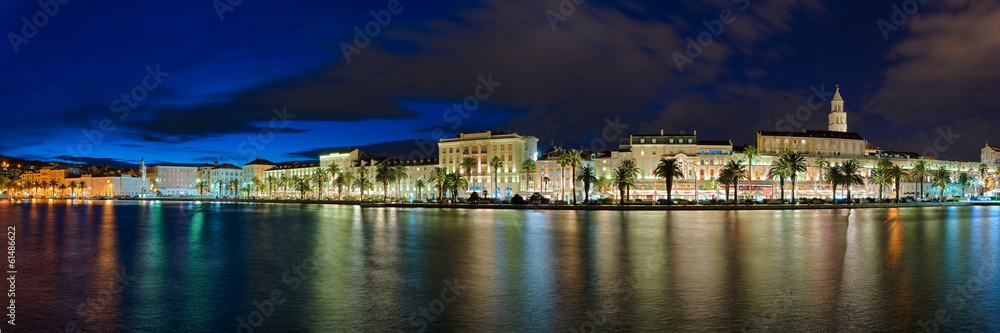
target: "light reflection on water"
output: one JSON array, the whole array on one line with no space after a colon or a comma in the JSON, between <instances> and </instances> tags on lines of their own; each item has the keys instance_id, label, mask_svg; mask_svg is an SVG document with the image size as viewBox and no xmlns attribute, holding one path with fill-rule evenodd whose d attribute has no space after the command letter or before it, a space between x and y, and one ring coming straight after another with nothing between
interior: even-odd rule
<instances>
[{"instance_id":1,"label":"light reflection on water","mask_svg":"<svg viewBox=\"0 0 1000 333\"><path fill-rule=\"evenodd\" d=\"M419 329L457 331L645 331L733 331L758 329L766 331L912 331L942 310L952 318L948 323L933 323L946 330L1000 331L1000 270L996 264L1000 248L1000 207L871 209L851 210L631 212L360 208L355 206L178 202L74 201L0 202L0 220L18 228L18 328L51 331L73 323L85 331L236 331L241 324L259 331L415 331Z\"/></svg>"}]
</instances>

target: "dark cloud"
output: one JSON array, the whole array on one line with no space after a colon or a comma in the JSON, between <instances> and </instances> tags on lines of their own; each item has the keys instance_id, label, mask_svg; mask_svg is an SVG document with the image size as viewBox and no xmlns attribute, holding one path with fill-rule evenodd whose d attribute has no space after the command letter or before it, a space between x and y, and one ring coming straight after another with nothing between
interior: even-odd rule
<instances>
[{"instance_id":1,"label":"dark cloud","mask_svg":"<svg viewBox=\"0 0 1000 333\"><path fill-rule=\"evenodd\" d=\"M931 8L923 8L919 16L915 16L903 27L909 34L893 46L887 57L893 65L884 72L882 85L864 105L863 110L866 114L887 119L888 126L912 129L910 133L893 138L898 146L920 152L934 145L938 128L950 128L963 136L942 157L978 160L979 150L987 140L1000 141L989 124L997 124L1000 105L995 102L1000 91L1000 47L1000 1L971 1L953 0L926 4Z\"/></svg>"}]
</instances>

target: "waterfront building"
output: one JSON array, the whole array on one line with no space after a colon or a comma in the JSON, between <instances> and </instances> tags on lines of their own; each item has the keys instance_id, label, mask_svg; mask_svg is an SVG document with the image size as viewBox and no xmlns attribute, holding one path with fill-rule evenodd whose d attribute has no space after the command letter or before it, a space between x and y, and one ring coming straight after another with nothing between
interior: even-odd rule
<instances>
[{"instance_id":1,"label":"waterfront building","mask_svg":"<svg viewBox=\"0 0 1000 333\"><path fill-rule=\"evenodd\" d=\"M66 169L51 167L44 167L36 171L25 172L22 176L28 182L45 182L47 183L54 180L58 182L67 177L67 175L73 175L68 173Z\"/></svg>"},{"instance_id":2,"label":"waterfront building","mask_svg":"<svg viewBox=\"0 0 1000 333\"><path fill-rule=\"evenodd\" d=\"M390 184L390 193L396 193L391 195L409 200L431 200L437 198L437 189L434 183L430 182L432 168L439 166L439 161L435 158L427 158L423 159L388 159L383 161L393 166L403 165L406 174L406 178L400 180L398 184ZM417 185L418 181L423 183L423 187L418 190Z\"/></svg>"},{"instance_id":3,"label":"waterfront building","mask_svg":"<svg viewBox=\"0 0 1000 333\"><path fill-rule=\"evenodd\" d=\"M276 166L275 164L267 160L259 158L242 166L242 174L243 176L242 183L247 184L253 184L254 179L263 182L265 178L264 171L268 170Z\"/></svg>"},{"instance_id":4,"label":"waterfront building","mask_svg":"<svg viewBox=\"0 0 1000 333\"><path fill-rule=\"evenodd\" d=\"M357 149L347 148L328 152L320 156L320 164L322 167L331 168L335 165L339 167L341 171L346 170L356 164L361 160L365 158L366 154Z\"/></svg>"},{"instance_id":5,"label":"waterfront building","mask_svg":"<svg viewBox=\"0 0 1000 333\"><path fill-rule=\"evenodd\" d=\"M197 178L196 185L197 193L200 195L211 194L211 171L215 166L219 166L217 160L214 165L212 164L203 164L197 167Z\"/></svg>"},{"instance_id":6,"label":"waterfront building","mask_svg":"<svg viewBox=\"0 0 1000 333\"><path fill-rule=\"evenodd\" d=\"M609 160L599 162L601 172L607 172L607 177L612 178L614 170L623 159L633 159L640 170L635 188L631 192L632 198L648 200L666 198L666 185L664 180L655 174L655 170L662 159L672 158L677 160L683 175L674 179L673 196L679 199L688 199L722 197L714 190L698 191L698 187L703 181L717 178L728 161L734 158L734 148L731 141L711 140L699 140L696 131L689 134L685 131L673 134L661 130L659 134L648 134L632 135L620 145L618 154L610 154Z\"/></svg>"},{"instance_id":7,"label":"waterfront building","mask_svg":"<svg viewBox=\"0 0 1000 333\"><path fill-rule=\"evenodd\" d=\"M981 152L981 163L1000 164L1000 147L992 146L986 143L986 147L984 147Z\"/></svg>"},{"instance_id":8,"label":"waterfront building","mask_svg":"<svg viewBox=\"0 0 1000 333\"><path fill-rule=\"evenodd\" d=\"M860 134L851 132L803 130L802 132L784 132L762 131L757 133L757 150L763 154L779 155L784 149L810 156L819 156L853 158L863 158L866 154L868 143Z\"/></svg>"},{"instance_id":9,"label":"waterfront building","mask_svg":"<svg viewBox=\"0 0 1000 333\"><path fill-rule=\"evenodd\" d=\"M198 194L197 184L199 179L198 172L198 167L173 164L162 164L152 167L146 168L147 175L153 193L159 196L192 196Z\"/></svg>"},{"instance_id":10,"label":"waterfront building","mask_svg":"<svg viewBox=\"0 0 1000 333\"><path fill-rule=\"evenodd\" d=\"M466 177L472 176L469 189L461 194L466 197L470 191L493 193L490 197L495 195L504 198L512 197L520 187L520 167L523 160L537 160L537 147L538 139L532 136L522 136L515 133L496 133L488 131L483 133L474 133L470 134L460 133L457 138L443 138L438 141L439 164L450 172L457 172ZM503 165L497 173L498 183L494 188L492 181L493 173L489 162L495 157L499 158ZM462 167L462 163L465 158L472 158L476 165L467 171Z\"/></svg>"},{"instance_id":11,"label":"waterfront building","mask_svg":"<svg viewBox=\"0 0 1000 333\"><path fill-rule=\"evenodd\" d=\"M314 184L313 179L314 175L320 167L320 164L316 162L293 162L278 163L273 167L263 171L263 176L262 181L268 182L271 179L276 182L281 182L282 186L274 189L274 193L280 198L298 198L300 193L295 187L294 180L300 178L309 181L310 184ZM306 195L315 192L307 192ZM325 185L323 189L328 189Z\"/></svg>"},{"instance_id":12,"label":"waterfront building","mask_svg":"<svg viewBox=\"0 0 1000 333\"><path fill-rule=\"evenodd\" d=\"M62 179L61 184L69 187L71 183L78 184L82 182L85 184L84 188L75 190L67 189L66 194L74 193L78 197L91 197L95 196L118 197L138 197L149 191L149 179L130 175L85 175L77 177Z\"/></svg>"},{"instance_id":13,"label":"waterfront building","mask_svg":"<svg viewBox=\"0 0 1000 333\"><path fill-rule=\"evenodd\" d=\"M237 189L233 188L233 182L235 181L242 187L243 171L241 168L231 164L227 163L213 167L209 172L209 178L212 194L219 197L232 197L237 195Z\"/></svg>"}]
</instances>

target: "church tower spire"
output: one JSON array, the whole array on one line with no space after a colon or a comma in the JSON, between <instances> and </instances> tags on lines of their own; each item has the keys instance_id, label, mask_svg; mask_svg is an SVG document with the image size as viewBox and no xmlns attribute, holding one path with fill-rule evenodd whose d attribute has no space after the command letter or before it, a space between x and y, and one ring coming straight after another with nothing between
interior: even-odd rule
<instances>
[{"instance_id":1,"label":"church tower spire","mask_svg":"<svg viewBox=\"0 0 1000 333\"><path fill-rule=\"evenodd\" d=\"M839 90L839 84L831 102L831 112L829 115L829 120L828 131L847 132L847 115L844 109L844 101Z\"/></svg>"}]
</instances>

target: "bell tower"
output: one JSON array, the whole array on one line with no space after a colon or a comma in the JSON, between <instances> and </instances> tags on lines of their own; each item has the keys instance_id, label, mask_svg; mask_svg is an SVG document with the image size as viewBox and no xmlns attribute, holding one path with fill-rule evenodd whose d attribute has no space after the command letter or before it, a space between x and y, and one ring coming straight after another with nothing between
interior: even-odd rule
<instances>
[{"instance_id":1,"label":"bell tower","mask_svg":"<svg viewBox=\"0 0 1000 333\"><path fill-rule=\"evenodd\" d=\"M831 112L829 115L829 120L828 131L847 132L847 115L844 109L844 101L839 91L839 84L831 103Z\"/></svg>"}]
</instances>

